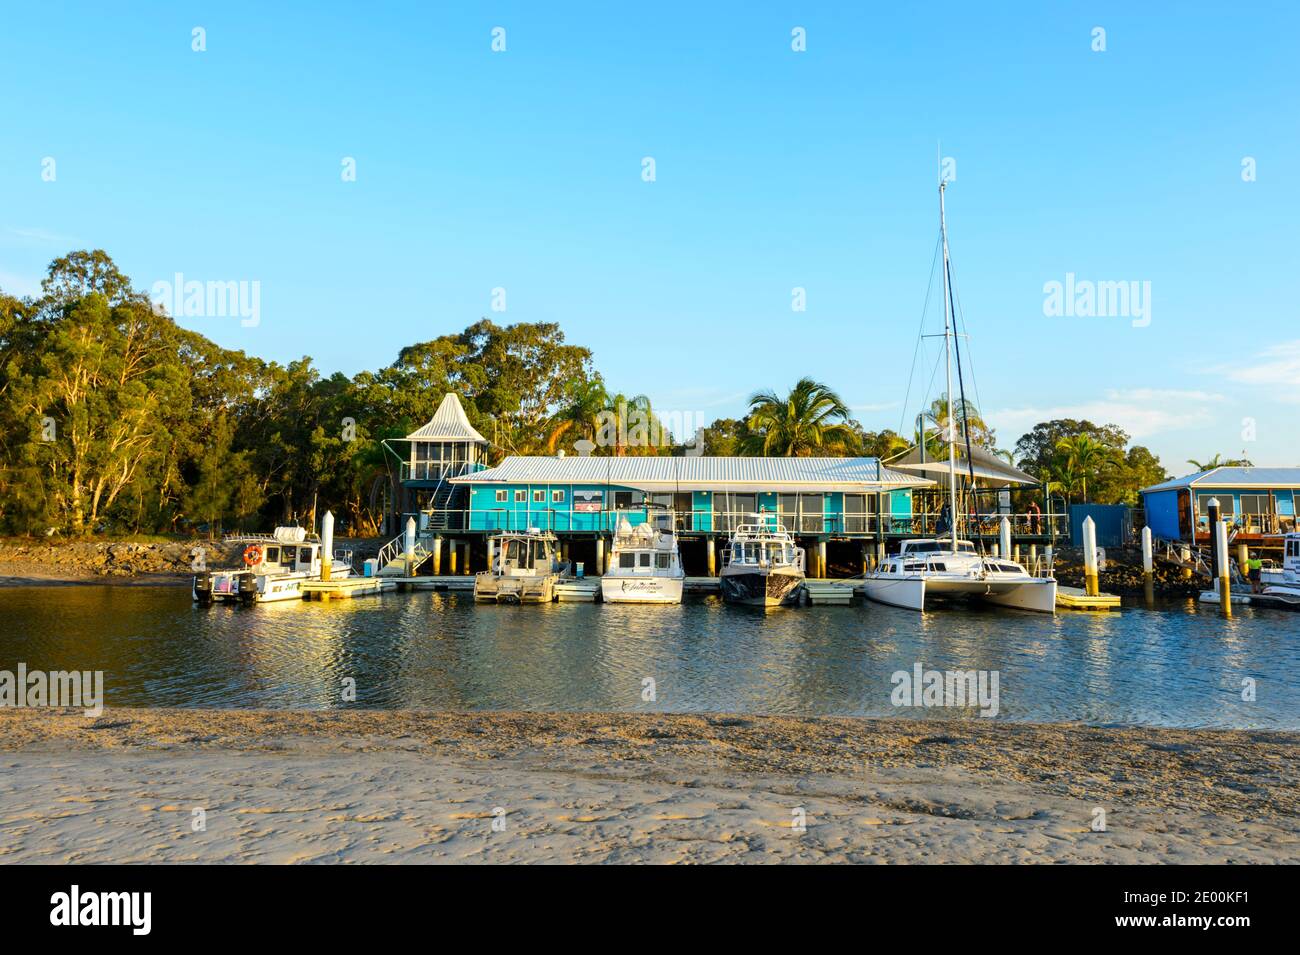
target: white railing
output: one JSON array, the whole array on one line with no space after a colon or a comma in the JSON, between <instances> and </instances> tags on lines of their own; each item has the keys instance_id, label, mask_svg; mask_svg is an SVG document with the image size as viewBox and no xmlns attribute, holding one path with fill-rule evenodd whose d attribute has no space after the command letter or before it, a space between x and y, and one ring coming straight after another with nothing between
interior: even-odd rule
<instances>
[{"instance_id":1,"label":"white railing","mask_svg":"<svg viewBox=\"0 0 1300 955\"><path fill-rule=\"evenodd\" d=\"M731 533L754 521L754 510L735 511L636 509L584 511L533 502L529 508L504 506L487 509L425 509L426 527L420 532L425 536L437 531L526 531L531 527L563 533L616 533L619 521L625 517L634 524L644 521L661 530L672 530L682 533ZM910 515L872 514L790 514L763 511L763 516L774 527L778 525L795 535L903 536L938 537L939 513L922 513ZM972 521L964 516L958 523L959 536L965 539L997 540L1003 515L1010 520L1014 538L1047 541L1069 537L1069 515L1062 513L1043 514L984 514Z\"/></svg>"}]
</instances>

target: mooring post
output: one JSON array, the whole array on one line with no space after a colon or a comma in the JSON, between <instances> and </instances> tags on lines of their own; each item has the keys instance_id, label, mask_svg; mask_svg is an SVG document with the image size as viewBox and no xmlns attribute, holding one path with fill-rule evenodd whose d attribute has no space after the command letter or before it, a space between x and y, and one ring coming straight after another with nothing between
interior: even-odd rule
<instances>
[{"instance_id":1,"label":"mooring post","mask_svg":"<svg viewBox=\"0 0 1300 955\"><path fill-rule=\"evenodd\" d=\"M494 542L492 536L487 536L486 541L487 567L487 571L490 572L493 570L494 551Z\"/></svg>"},{"instance_id":2,"label":"mooring post","mask_svg":"<svg viewBox=\"0 0 1300 955\"><path fill-rule=\"evenodd\" d=\"M714 536L709 536L706 543L707 563L707 576L712 577L717 577L716 554L716 545Z\"/></svg>"},{"instance_id":3,"label":"mooring post","mask_svg":"<svg viewBox=\"0 0 1300 955\"><path fill-rule=\"evenodd\" d=\"M1098 596L1100 593L1098 575L1098 568L1095 533L1095 523L1090 515L1084 519L1082 526L1084 554L1085 592L1088 596Z\"/></svg>"},{"instance_id":4,"label":"mooring post","mask_svg":"<svg viewBox=\"0 0 1300 955\"><path fill-rule=\"evenodd\" d=\"M442 537L436 535L432 540L432 576L439 576L441 572Z\"/></svg>"},{"instance_id":5,"label":"mooring post","mask_svg":"<svg viewBox=\"0 0 1300 955\"><path fill-rule=\"evenodd\" d=\"M321 581L327 581L331 580L331 568L334 527L334 518L331 511L327 511L322 519L321 550Z\"/></svg>"},{"instance_id":6,"label":"mooring post","mask_svg":"<svg viewBox=\"0 0 1300 955\"><path fill-rule=\"evenodd\" d=\"M825 578L828 576L827 567L827 544L825 540L820 540L817 545L817 561L818 579Z\"/></svg>"},{"instance_id":7,"label":"mooring post","mask_svg":"<svg viewBox=\"0 0 1300 955\"><path fill-rule=\"evenodd\" d=\"M416 523L414 517L410 517L406 524L404 546L405 576L414 576L415 567Z\"/></svg>"},{"instance_id":8,"label":"mooring post","mask_svg":"<svg viewBox=\"0 0 1300 955\"><path fill-rule=\"evenodd\" d=\"M598 535L595 541L595 549L596 553L595 566L598 575L603 575L605 571L604 552L604 540L602 535Z\"/></svg>"},{"instance_id":9,"label":"mooring post","mask_svg":"<svg viewBox=\"0 0 1300 955\"><path fill-rule=\"evenodd\" d=\"M1149 525L1142 528L1141 540L1144 587L1144 595L1148 607L1154 603L1154 585L1153 544L1152 535Z\"/></svg>"},{"instance_id":10,"label":"mooring post","mask_svg":"<svg viewBox=\"0 0 1300 955\"><path fill-rule=\"evenodd\" d=\"M1012 554L1011 537L1011 525L1008 517L1003 516L1001 520L999 531L999 556L1003 558L1011 558Z\"/></svg>"},{"instance_id":11,"label":"mooring post","mask_svg":"<svg viewBox=\"0 0 1300 955\"><path fill-rule=\"evenodd\" d=\"M1232 595L1229 574L1229 558L1227 520L1219 519L1215 524L1215 539L1216 569L1218 577L1217 585L1224 617L1231 617L1231 601Z\"/></svg>"}]
</instances>

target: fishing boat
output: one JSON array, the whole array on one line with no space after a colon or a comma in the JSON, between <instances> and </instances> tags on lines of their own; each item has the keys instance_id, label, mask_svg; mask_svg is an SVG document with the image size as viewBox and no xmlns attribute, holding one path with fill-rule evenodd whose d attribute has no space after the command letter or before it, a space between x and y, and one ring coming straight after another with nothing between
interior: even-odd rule
<instances>
[{"instance_id":1,"label":"fishing boat","mask_svg":"<svg viewBox=\"0 0 1300 955\"><path fill-rule=\"evenodd\" d=\"M198 604L231 603L256 604L301 599L303 582L321 580L323 544L321 540L309 535L305 528L282 526L269 535L230 535L223 540L227 548L238 550L243 565L238 569L198 572L193 579L193 598ZM339 579L351 576L351 553L331 554L330 578Z\"/></svg>"},{"instance_id":2,"label":"fishing boat","mask_svg":"<svg viewBox=\"0 0 1300 955\"><path fill-rule=\"evenodd\" d=\"M946 427L948 491L948 537L905 539L897 555L883 561L874 571L864 576L863 593L871 601L923 612L931 598L975 598L992 604L1054 614L1057 583L1048 570L1046 576L1032 576L1023 566L1006 557L990 557L977 553L972 541L959 539L960 510L957 499L957 473L958 413L950 412ZM940 217L942 252L945 362L949 407L953 409L953 359L955 347L955 309L944 204L945 180L939 186ZM973 482L976 457L964 419L961 430L965 432L966 460ZM961 388L960 408L966 405L963 384ZM919 450L923 449L925 437L922 433ZM960 386L960 355L958 351L958 374Z\"/></svg>"},{"instance_id":3,"label":"fishing boat","mask_svg":"<svg viewBox=\"0 0 1300 955\"><path fill-rule=\"evenodd\" d=\"M526 533L503 532L488 538L492 556L490 569L475 576L474 595L476 600L511 604L534 603L551 603L555 598L555 585L560 580L572 576L568 564L559 562L559 539L552 533L530 527Z\"/></svg>"},{"instance_id":4,"label":"fishing boat","mask_svg":"<svg viewBox=\"0 0 1300 955\"><path fill-rule=\"evenodd\" d=\"M771 522L767 515L755 514L734 529L725 553L720 582L724 602L767 608L798 603L805 578L805 554L782 524Z\"/></svg>"},{"instance_id":5,"label":"fishing boat","mask_svg":"<svg viewBox=\"0 0 1300 955\"><path fill-rule=\"evenodd\" d=\"M685 575L682 567L676 533L671 530L660 530L647 521L634 526L624 517L619 520L612 544L609 570L601 577L601 596L605 603L640 603L677 604L681 602Z\"/></svg>"}]
</instances>

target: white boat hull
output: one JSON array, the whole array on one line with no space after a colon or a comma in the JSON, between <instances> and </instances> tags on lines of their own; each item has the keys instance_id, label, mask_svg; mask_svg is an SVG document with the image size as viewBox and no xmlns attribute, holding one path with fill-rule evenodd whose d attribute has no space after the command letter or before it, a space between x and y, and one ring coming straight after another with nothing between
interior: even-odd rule
<instances>
[{"instance_id":1,"label":"white boat hull","mask_svg":"<svg viewBox=\"0 0 1300 955\"><path fill-rule=\"evenodd\" d=\"M607 575L601 578L601 592L602 600L607 603L634 603L677 604L681 603L684 583L684 578L662 577L620 577Z\"/></svg>"},{"instance_id":2,"label":"white boat hull","mask_svg":"<svg viewBox=\"0 0 1300 955\"><path fill-rule=\"evenodd\" d=\"M1024 580L984 579L937 575L882 575L866 577L863 584L864 595L871 601L917 611L925 611L927 599L946 598L975 598L999 606L1045 613L1055 613L1057 581L1050 578L1031 578Z\"/></svg>"},{"instance_id":3,"label":"white boat hull","mask_svg":"<svg viewBox=\"0 0 1300 955\"><path fill-rule=\"evenodd\" d=\"M869 577L864 580L863 588L866 598L875 602L916 611L923 611L925 607L926 579L921 577L903 577L875 578Z\"/></svg>"},{"instance_id":4,"label":"white boat hull","mask_svg":"<svg viewBox=\"0 0 1300 955\"><path fill-rule=\"evenodd\" d=\"M986 602L1001 606L1043 613L1054 613L1056 608L1057 584L1056 579L1034 579L1027 582L1015 584L1005 591L991 591L980 598Z\"/></svg>"}]
</instances>

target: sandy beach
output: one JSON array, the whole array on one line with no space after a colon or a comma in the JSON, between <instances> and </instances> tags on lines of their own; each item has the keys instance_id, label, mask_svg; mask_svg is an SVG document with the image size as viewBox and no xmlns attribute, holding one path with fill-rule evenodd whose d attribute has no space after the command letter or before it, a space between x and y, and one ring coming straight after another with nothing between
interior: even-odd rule
<instances>
[{"instance_id":1,"label":"sandy beach","mask_svg":"<svg viewBox=\"0 0 1300 955\"><path fill-rule=\"evenodd\" d=\"M112 709L93 720L71 710L0 710L0 862L86 862L948 862L1267 863L1300 859L1300 778L1294 733L1094 728L1070 725L693 715L246 711ZM1105 810L1106 831L1093 831L1098 808Z\"/></svg>"}]
</instances>

